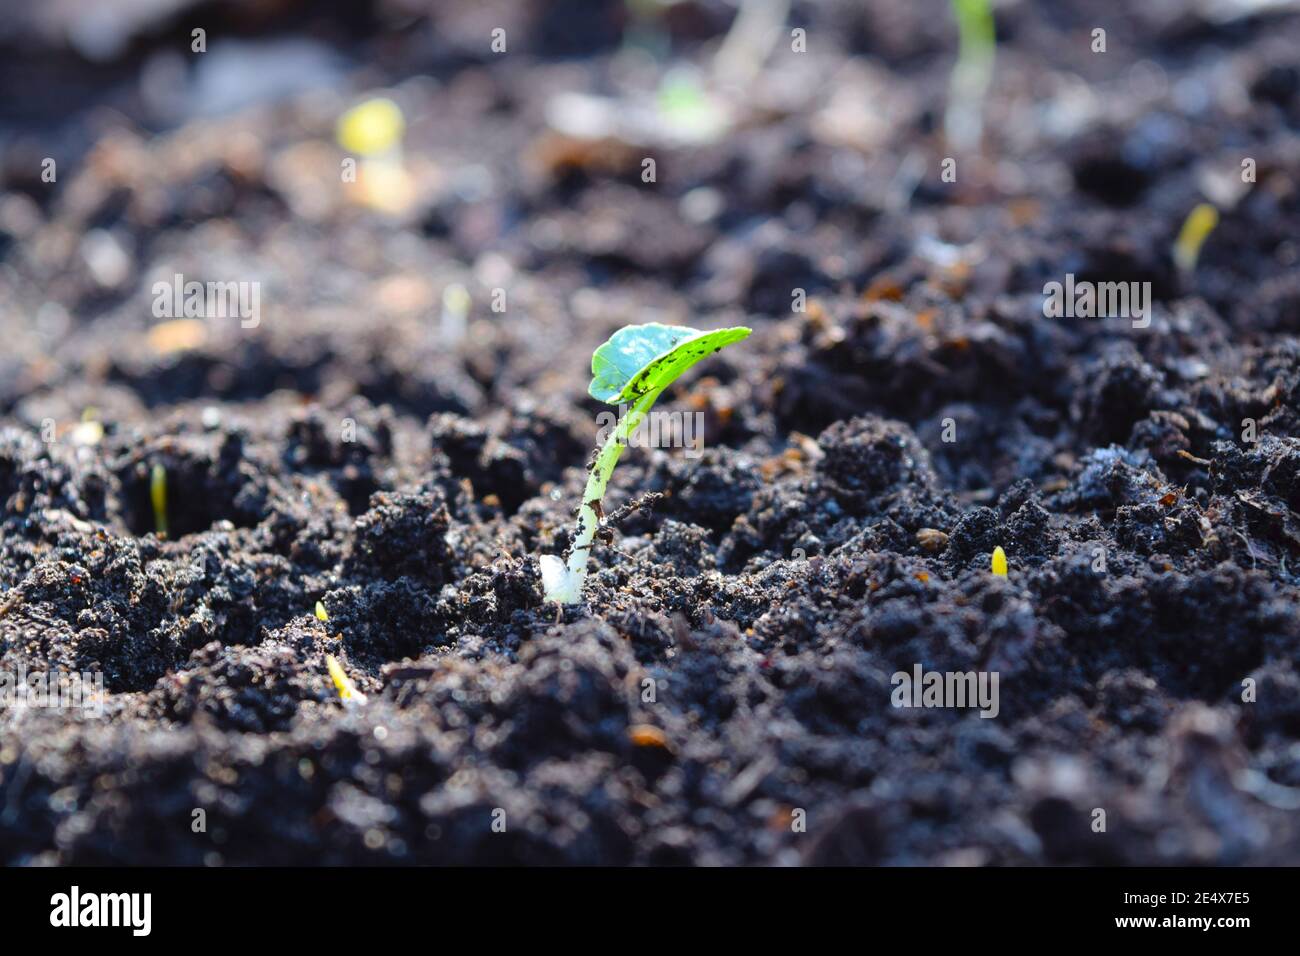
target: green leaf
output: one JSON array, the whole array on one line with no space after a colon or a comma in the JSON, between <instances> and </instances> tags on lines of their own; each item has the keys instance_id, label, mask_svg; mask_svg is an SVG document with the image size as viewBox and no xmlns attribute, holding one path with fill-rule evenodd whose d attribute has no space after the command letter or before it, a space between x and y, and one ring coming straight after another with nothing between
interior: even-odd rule
<instances>
[{"instance_id":1,"label":"green leaf","mask_svg":"<svg viewBox=\"0 0 1300 956\"><path fill-rule=\"evenodd\" d=\"M624 327L616 332L592 354L592 381L589 387L589 395L610 405L634 401L648 392L664 388L693 365L726 346L750 336L752 330L742 326L711 331L649 323Z\"/></svg>"}]
</instances>

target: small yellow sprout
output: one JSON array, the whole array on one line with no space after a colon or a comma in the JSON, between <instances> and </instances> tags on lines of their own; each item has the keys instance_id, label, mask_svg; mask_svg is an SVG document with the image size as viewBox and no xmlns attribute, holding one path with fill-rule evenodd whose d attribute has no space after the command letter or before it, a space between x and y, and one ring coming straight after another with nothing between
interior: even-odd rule
<instances>
[{"instance_id":1,"label":"small yellow sprout","mask_svg":"<svg viewBox=\"0 0 1300 956\"><path fill-rule=\"evenodd\" d=\"M443 341L450 344L458 343L464 336L466 332L468 316L472 303L471 297L467 289L459 283L451 283L444 290L442 300L442 311L440 325L440 331Z\"/></svg>"},{"instance_id":2,"label":"small yellow sprout","mask_svg":"<svg viewBox=\"0 0 1300 956\"><path fill-rule=\"evenodd\" d=\"M992 553L991 562L991 571L994 576L1007 577L1008 569L1007 558L1005 552L1001 546L996 546Z\"/></svg>"},{"instance_id":3,"label":"small yellow sprout","mask_svg":"<svg viewBox=\"0 0 1300 956\"><path fill-rule=\"evenodd\" d=\"M659 118L672 132L676 137L693 142L706 142L714 139L726 129L727 119L724 111L715 98L710 96L704 86L689 73L671 72L664 80L660 87L657 99Z\"/></svg>"},{"instance_id":4,"label":"small yellow sprout","mask_svg":"<svg viewBox=\"0 0 1300 956\"><path fill-rule=\"evenodd\" d=\"M156 532L159 538L166 538L168 534L167 511L167 476L165 468L161 463L155 463L151 469L150 492L152 507L154 512Z\"/></svg>"},{"instance_id":5,"label":"small yellow sprout","mask_svg":"<svg viewBox=\"0 0 1300 956\"><path fill-rule=\"evenodd\" d=\"M392 99L377 97L368 100L350 109L339 119L336 130L337 141L344 150L364 156L372 156L391 151L400 146L405 130L405 120L400 108Z\"/></svg>"},{"instance_id":6,"label":"small yellow sprout","mask_svg":"<svg viewBox=\"0 0 1300 956\"><path fill-rule=\"evenodd\" d=\"M82 419L72 430L70 436L73 445L92 446L97 444L104 438L104 426L96 419L97 411L93 408L87 408L83 413Z\"/></svg>"},{"instance_id":7,"label":"small yellow sprout","mask_svg":"<svg viewBox=\"0 0 1300 956\"><path fill-rule=\"evenodd\" d=\"M327 622L329 618L328 614L322 602L318 600L315 605L315 615L318 620L322 622Z\"/></svg>"},{"instance_id":8,"label":"small yellow sprout","mask_svg":"<svg viewBox=\"0 0 1300 956\"><path fill-rule=\"evenodd\" d=\"M397 215L409 208L416 194L413 178L403 163L401 146L405 130L405 121L400 107L390 99L379 97L367 100L343 114L337 123L336 134L339 145L346 151L361 156L361 161L356 180L358 188L353 195L354 200L382 213Z\"/></svg>"},{"instance_id":9,"label":"small yellow sprout","mask_svg":"<svg viewBox=\"0 0 1300 956\"><path fill-rule=\"evenodd\" d=\"M1181 228L1173 249L1173 258L1178 269L1186 275L1194 271L1202 247L1207 237L1218 224L1219 214L1216 207L1208 203L1200 203L1191 210Z\"/></svg>"},{"instance_id":10,"label":"small yellow sprout","mask_svg":"<svg viewBox=\"0 0 1300 956\"><path fill-rule=\"evenodd\" d=\"M330 676L341 699L346 702L354 702L360 704L366 703L366 696L357 689L333 655L326 654L326 661Z\"/></svg>"}]
</instances>

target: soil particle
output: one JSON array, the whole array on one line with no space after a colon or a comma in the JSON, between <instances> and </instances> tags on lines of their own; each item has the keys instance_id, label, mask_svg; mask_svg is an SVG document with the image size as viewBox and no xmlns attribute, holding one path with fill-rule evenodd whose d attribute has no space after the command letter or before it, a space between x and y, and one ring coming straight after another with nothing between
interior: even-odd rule
<instances>
[{"instance_id":1,"label":"soil particle","mask_svg":"<svg viewBox=\"0 0 1300 956\"><path fill-rule=\"evenodd\" d=\"M436 587L444 581L452 555L447 539L452 522L444 498L440 491L411 494L378 492L371 497L369 509L356 520L356 545L352 560L356 574L370 574L389 580L407 576Z\"/></svg>"}]
</instances>

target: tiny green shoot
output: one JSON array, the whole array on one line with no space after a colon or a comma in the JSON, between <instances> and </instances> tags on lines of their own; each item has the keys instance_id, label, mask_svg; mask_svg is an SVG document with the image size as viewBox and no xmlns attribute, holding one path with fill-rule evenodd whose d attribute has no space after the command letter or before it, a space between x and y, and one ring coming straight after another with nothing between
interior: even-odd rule
<instances>
[{"instance_id":1,"label":"tiny green shoot","mask_svg":"<svg viewBox=\"0 0 1300 956\"><path fill-rule=\"evenodd\" d=\"M344 150L364 156L375 156L399 150L405 130L405 119L399 106L392 99L376 96L350 109L340 117L336 129L337 140Z\"/></svg>"},{"instance_id":2,"label":"tiny green shoot","mask_svg":"<svg viewBox=\"0 0 1300 956\"><path fill-rule=\"evenodd\" d=\"M360 168L347 182L356 182L359 188L357 196L363 203L381 212L402 213L414 198L414 186L403 160L402 143L406 128L405 117L397 103L385 97L375 97L355 106L340 117L336 127L336 139L344 151L361 156Z\"/></svg>"},{"instance_id":3,"label":"tiny green shoot","mask_svg":"<svg viewBox=\"0 0 1300 956\"><path fill-rule=\"evenodd\" d=\"M712 121L712 107L707 94L698 79L691 74L683 72L670 73L664 77L657 94L657 106L662 116L675 126L682 127L705 126Z\"/></svg>"},{"instance_id":4,"label":"tiny green shoot","mask_svg":"<svg viewBox=\"0 0 1300 956\"><path fill-rule=\"evenodd\" d=\"M365 704L367 700L366 695L358 690L333 655L326 654L327 669L340 699L347 703Z\"/></svg>"},{"instance_id":5,"label":"tiny green shoot","mask_svg":"<svg viewBox=\"0 0 1300 956\"><path fill-rule=\"evenodd\" d=\"M322 602L318 600L315 605L315 615L318 620L322 622L328 622L329 618L328 614Z\"/></svg>"},{"instance_id":6,"label":"tiny green shoot","mask_svg":"<svg viewBox=\"0 0 1300 956\"><path fill-rule=\"evenodd\" d=\"M782 31L791 7L791 0L740 0L735 18L715 56L713 66L717 79L723 83L742 89L753 83L761 71L765 62L781 39Z\"/></svg>"},{"instance_id":7,"label":"tiny green shoot","mask_svg":"<svg viewBox=\"0 0 1300 956\"><path fill-rule=\"evenodd\" d=\"M737 327L708 331L651 323L624 327L613 334L592 356L592 379L588 391L592 397L612 405L630 405L595 457L578 510L577 527L566 560L554 555L542 555L540 564L546 600L564 604L580 603L591 551L603 511L601 503L613 471L625 445L664 390L689 368L713 353L750 335L750 328Z\"/></svg>"},{"instance_id":8,"label":"tiny green shoot","mask_svg":"<svg viewBox=\"0 0 1300 956\"><path fill-rule=\"evenodd\" d=\"M156 534L160 538L168 538L167 507L167 476L165 467L160 463L156 463L152 466L150 481L150 495L155 521Z\"/></svg>"},{"instance_id":9,"label":"tiny green shoot","mask_svg":"<svg viewBox=\"0 0 1300 956\"><path fill-rule=\"evenodd\" d=\"M71 430L71 440L74 445L91 446L98 444L104 438L104 427L98 419L98 410L92 406L88 406L83 411L80 422Z\"/></svg>"},{"instance_id":10,"label":"tiny green shoot","mask_svg":"<svg viewBox=\"0 0 1300 956\"><path fill-rule=\"evenodd\" d=\"M1173 249L1173 259L1179 271L1185 275L1189 275L1194 271L1202 247L1206 239L1219 222L1219 213L1214 205L1207 203L1200 203L1191 210L1181 228Z\"/></svg>"},{"instance_id":11,"label":"tiny green shoot","mask_svg":"<svg viewBox=\"0 0 1300 956\"><path fill-rule=\"evenodd\" d=\"M463 284L451 283L444 289L442 299L442 309L440 321L440 332L443 343L456 344L464 338L466 332L468 317L472 303L470 294Z\"/></svg>"},{"instance_id":12,"label":"tiny green shoot","mask_svg":"<svg viewBox=\"0 0 1300 956\"><path fill-rule=\"evenodd\" d=\"M996 48L996 35L993 14L988 0L951 0L951 7L959 30L959 54L950 78L949 100L944 119L945 134L949 142L959 148L966 149L977 145L981 136L983 103L992 79Z\"/></svg>"},{"instance_id":13,"label":"tiny green shoot","mask_svg":"<svg viewBox=\"0 0 1300 956\"><path fill-rule=\"evenodd\" d=\"M991 572L993 575L1005 578L1008 574L1008 564L1006 555L1004 549L1000 546L996 546L993 551L991 557Z\"/></svg>"}]
</instances>

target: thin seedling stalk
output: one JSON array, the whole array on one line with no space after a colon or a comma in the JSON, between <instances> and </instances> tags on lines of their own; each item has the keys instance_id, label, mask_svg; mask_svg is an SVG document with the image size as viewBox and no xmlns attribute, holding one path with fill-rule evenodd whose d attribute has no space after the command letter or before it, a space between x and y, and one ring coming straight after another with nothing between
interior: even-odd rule
<instances>
[{"instance_id":1,"label":"thin seedling stalk","mask_svg":"<svg viewBox=\"0 0 1300 956\"><path fill-rule=\"evenodd\" d=\"M560 598L565 603L576 603L580 598L588 569L589 557L600 521L597 510L605 495L609 479L630 437L646 416L662 392L661 388L647 392L628 410L602 446L590 471L579 510L576 536L568 553L566 587Z\"/></svg>"},{"instance_id":2,"label":"thin seedling stalk","mask_svg":"<svg viewBox=\"0 0 1300 956\"><path fill-rule=\"evenodd\" d=\"M589 396L612 405L632 402L589 466L588 480L577 513L577 525L570 548L564 556L542 554L538 560L545 600L563 605L580 603L594 540L602 531L602 502L612 473L625 446L663 391L687 369L726 346L750 336L750 328L738 327L701 332L687 327L649 323L623 327L592 354L592 380L588 388Z\"/></svg>"},{"instance_id":3,"label":"thin seedling stalk","mask_svg":"<svg viewBox=\"0 0 1300 956\"><path fill-rule=\"evenodd\" d=\"M994 20L988 0L951 0L951 6L959 31L959 50L957 62L951 74L949 100L944 120L946 138L957 149L971 149L978 146L982 134L984 101L992 80L996 47L996 36Z\"/></svg>"}]
</instances>

